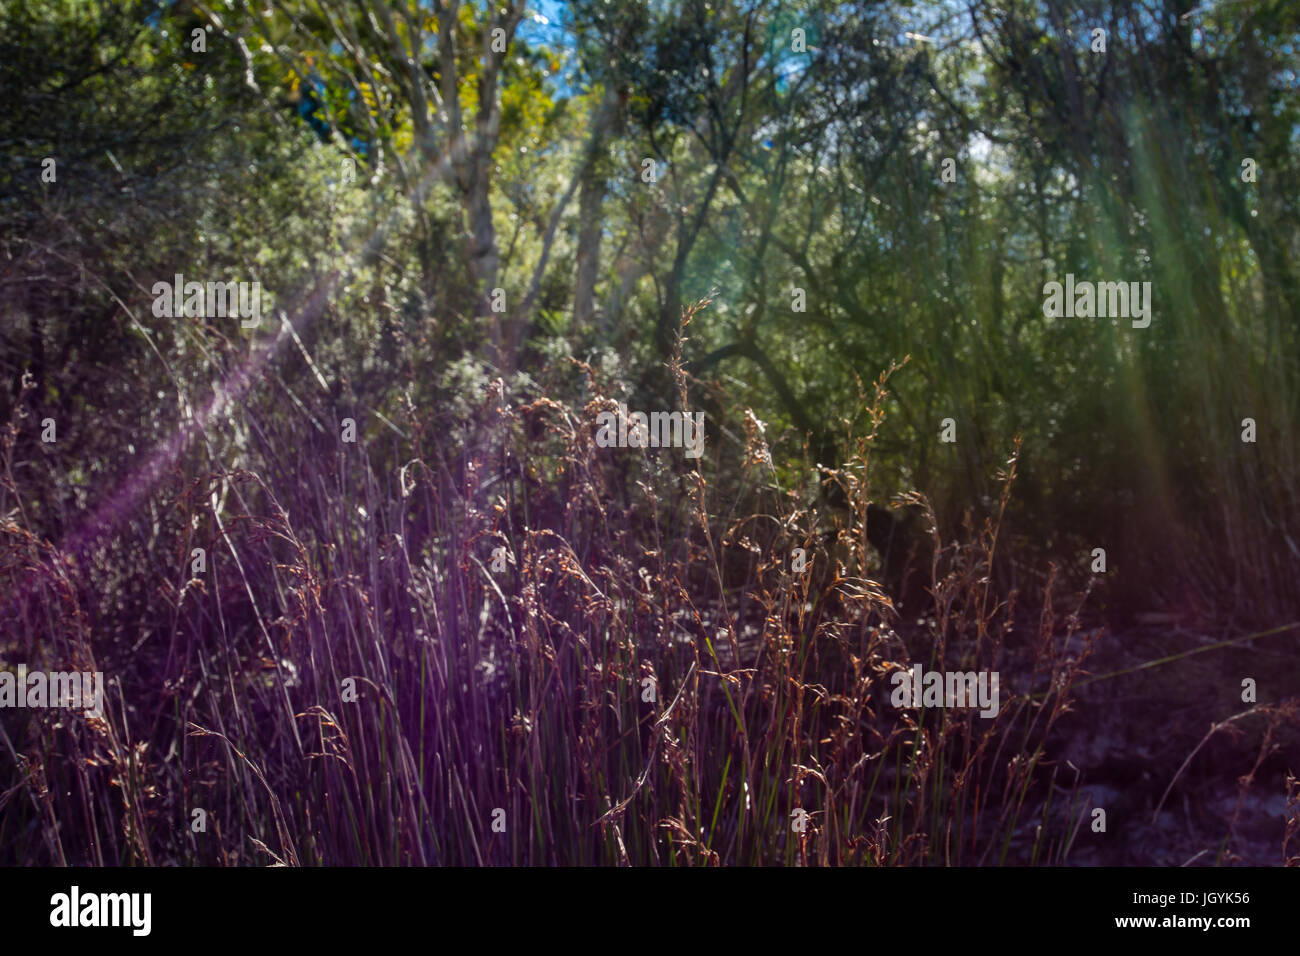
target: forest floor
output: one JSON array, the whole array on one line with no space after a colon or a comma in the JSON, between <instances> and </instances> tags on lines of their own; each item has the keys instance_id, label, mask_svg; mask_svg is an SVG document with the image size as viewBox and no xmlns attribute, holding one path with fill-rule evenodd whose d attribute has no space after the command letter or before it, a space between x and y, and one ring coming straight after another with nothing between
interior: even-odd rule
<instances>
[{"instance_id":1,"label":"forest floor","mask_svg":"<svg viewBox=\"0 0 1300 956\"><path fill-rule=\"evenodd\" d=\"M1229 646L1208 649L1240 635L1216 634L1162 625L1133 627L1118 633L1104 632L1084 666L1088 674L1073 688L1074 708L1056 725L1048 742L1048 757L1061 763L1059 777L1069 787L1078 768L1079 794L1107 812L1107 833L1093 833L1086 815L1067 861L1077 865L1280 865L1287 812L1286 767L1296 765L1298 742L1285 724L1271 735L1269 705L1285 696L1288 689L1271 680L1294 665L1285 652L1286 633ZM1260 708L1243 700L1243 679L1255 680ZM1200 648L1206 651L1149 667L1145 664ZM1043 799L1024 818L1038 820ZM1053 800L1062 813L1067 801Z\"/></svg>"}]
</instances>

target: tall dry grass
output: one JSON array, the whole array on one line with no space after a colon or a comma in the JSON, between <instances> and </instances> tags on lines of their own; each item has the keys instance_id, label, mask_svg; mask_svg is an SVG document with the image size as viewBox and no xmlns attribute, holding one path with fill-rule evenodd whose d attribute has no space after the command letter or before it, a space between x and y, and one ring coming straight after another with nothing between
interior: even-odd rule
<instances>
[{"instance_id":1,"label":"tall dry grass","mask_svg":"<svg viewBox=\"0 0 1300 956\"><path fill-rule=\"evenodd\" d=\"M594 442L597 413L614 405L610 383L588 365L571 365L582 386L566 399L513 392L496 380L457 413L408 406L398 420L363 415L356 445L319 426L340 410L285 405L278 415L247 410L242 467L215 468L211 443L201 443L110 528L53 541L37 530L41 481L17 468L26 421L16 415L4 434L0 578L5 596L3 666L104 671L110 686L102 720L63 710L6 712L0 764L0 842L6 862L70 864L324 864L947 865L1066 862L1084 819L1075 776L1049 760L1045 744L1083 662L1077 603L1049 577L1039 611L1028 616L992 585L1000 515L957 542L934 533L927 602L917 621L901 621L881 587L866 533L871 448L889 373L865 397L873 427L826 478L842 485L849 507L828 511L801 490L780 487L762 422L743 411L744 439L726 423L709 423L705 458L692 463L674 449L601 449ZM928 669L1000 671L1001 711L989 720L970 710L901 710L890 705L890 674L917 661ZM696 386L681 368L680 344L671 367L684 410ZM1015 453L1000 478L1004 510L1015 480ZM191 574L192 549L206 549L206 570ZM792 571L793 548L805 548L810 567ZM810 814L803 833L791 826L798 809ZM194 832L195 809L206 813L206 830Z\"/></svg>"}]
</instances>

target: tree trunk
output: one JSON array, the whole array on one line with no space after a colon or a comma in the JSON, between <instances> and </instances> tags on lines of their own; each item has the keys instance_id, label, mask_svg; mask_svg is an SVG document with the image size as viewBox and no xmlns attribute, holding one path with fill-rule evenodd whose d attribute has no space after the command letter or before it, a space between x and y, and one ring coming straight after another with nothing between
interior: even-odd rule
<instances>
[{"instance_id":1,"label":"tree trunk","mask_svg":"<svg viewBox=\"0 0 1300 956\"><path fill-rule=\"evenodd\" d=\"M574 329L581 330L591 327L595 319L595 290L600 268L600 248L603 236L602 215L603 204L607 190L607 181L604 163L607 133L615 118L620 96L612 87L607 87L593 120L590 138L586 148L580 188L579 228L574 303Z\"/></svg>"}]
</instances>

